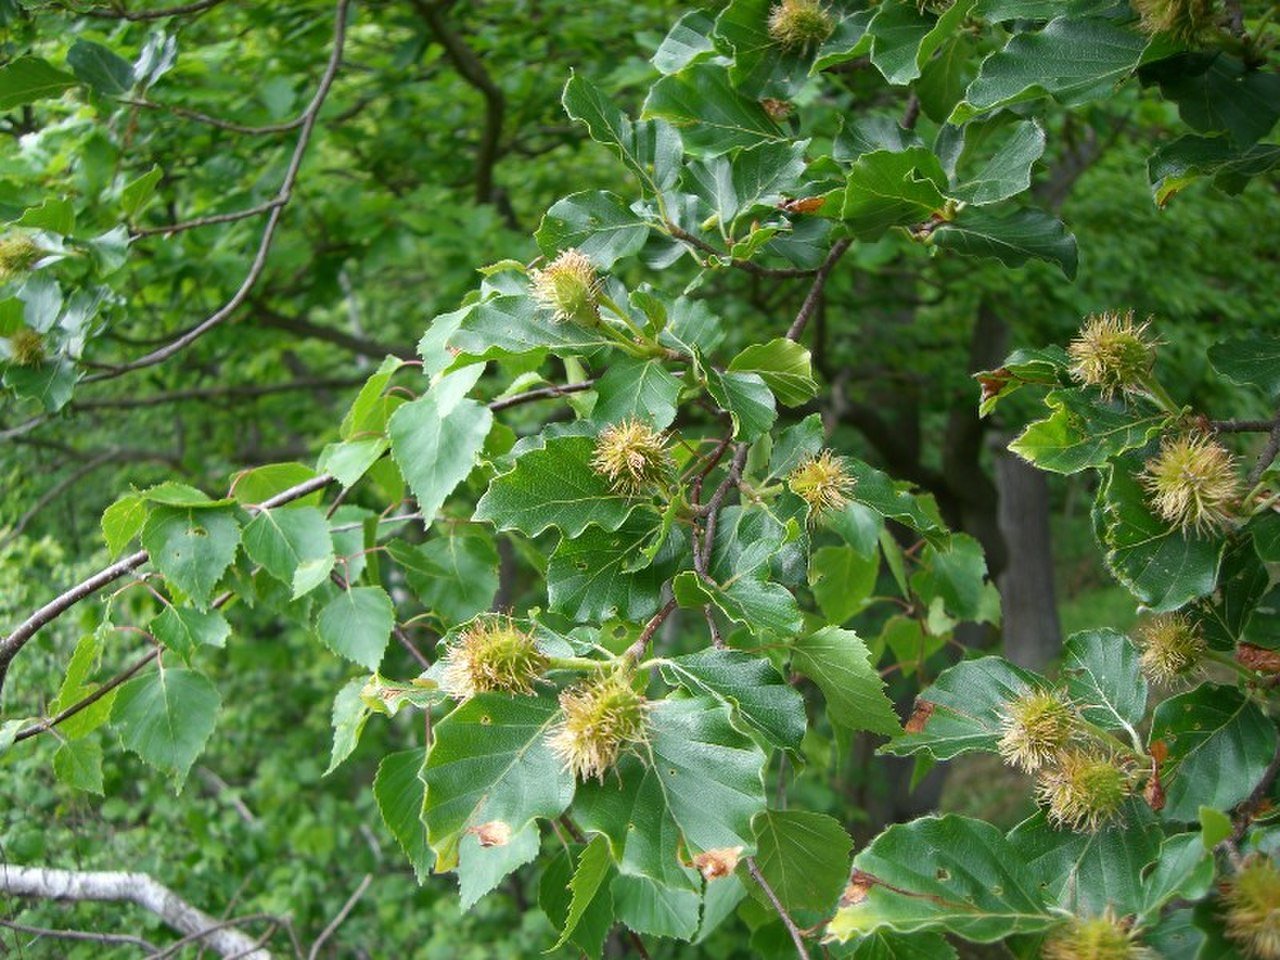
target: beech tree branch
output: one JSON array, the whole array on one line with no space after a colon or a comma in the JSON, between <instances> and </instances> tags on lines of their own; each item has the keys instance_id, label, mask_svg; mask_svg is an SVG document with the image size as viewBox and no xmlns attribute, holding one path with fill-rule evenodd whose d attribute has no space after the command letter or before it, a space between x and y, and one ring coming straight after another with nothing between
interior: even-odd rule
<instances>
[{"instance_id":1,"label":"beech tree branch","mask_svg":"<svg viewBox=\"0 0 1280 960\"><path fill-rule=\"evenodd\" d=\"M26 933L38 938L42 937L93 942L111 945L135 946L154 954L157 950L156 946L143 938L128 935L103 933L70 929L55 929L28 925L8 920L0 919L0 927L7 928L19 933Z\"/></svg>"},{"instance_id":2,"label":"beech tree branch","mask_svg":"<svg viewBox=\"0 0 1280 960\"><path fill-rule=\"evenodd\" d=\"M247 960L271 960L271 953L239 930L226 926L213 917L182 899L175 893L146 874L131 872L89 872L0 864L0 893L15 896L57 900L131 902L157 915L170 927L188 936L195 935L224 958L241 957Z\"/></svg>"},{"instance_id":3,"label":"beech tree branch","mask_svg":"<svg viewBox=\"0 0 1280 960\"><path fill-rule=\"evenodd\" d=\"M818 270L807 268L772 268L763 266L752 261L728 257L728 255L695 235L684 230L675 224L668 222L665 227L670 236L700 251L726 260L731 266L757 276L775 278L790 278L814 276Z\"/></svg>"},{"instance_id":4,"label":"beech tree branch","mask_svg":"<svg viewBox=\"0 0 1280 960\"><path fill-rule=\"evenodd\" d=\"M748 857L746 862L749 873L760 886L775 909L791 937L796 948L798 957L802 960L810 960L809 954L804 943L803 935L777 896L760 871L753 857Z\"/></svg>"},{"instance_id":5,"label":"beech tree branch","mask_svg":"<svg viewBox=\"0 0 1280 960\"><path fill-rule=\"evenodd\" d=\"M846 238L835 243L814 276L814 280L797 316L786 334L786 338L793 341L798 341L808 323L820 304L828 277L839 260L851 246L852 240Z\"/></svg>"},{"instance_id":6,"label":"beech tree branch","mask_svg":"<svg viewBox=\"0 0 1280 960\"><path fill-rule=\"evenodd\" d=\"M172 17L201 13L219 5L226 0L196 0L191 3L157 10L132 12L119 8L108 9L94 8L76 12L103 19L120 19L134 22L150 21Z\"/></svg>"},{"instance_id":7,"label":"beech tree branch","mask_svg":"<svg viewBox=\"0 0 1280 960\"><path fill-rule=\"evenodd\" d=\"M114 378L135 370L153 366L180 352L211 329L223 323L244 303L263 272L284 211L292 197L302 162L312 137L318 116L337 75L345 42L347 13L351 0L338 0L335 12L335 23L332 53L315 94L306 110L295 147L279 191L274 199L254 209L252 213L269 212L254 260L239 288L223 306L203 321L166 345L127 363L85 378L83 382L88 383ZM223 222L252 214L244 212L201 218L203 222L190 221L189 225ZM159 232L172 232L186 227L179 224Z\"/></svg>"}]
</instances>

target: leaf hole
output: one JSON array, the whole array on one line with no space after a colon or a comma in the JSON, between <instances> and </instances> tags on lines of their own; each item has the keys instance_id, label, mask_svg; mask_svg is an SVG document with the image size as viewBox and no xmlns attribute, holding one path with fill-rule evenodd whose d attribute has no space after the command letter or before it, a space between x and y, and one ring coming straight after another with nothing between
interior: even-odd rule
<instances>
[{"instance_id":1,"label":"leaf hole","mask_svg":"<svg viewBox=\"0 0 1280 960\"><path fill-rule=\"evenodd\" d=\"M935 871L935 876L938 881L946 881L951 879L951 874L945 869L940 867Z\"/></svg>"}]
</instances>

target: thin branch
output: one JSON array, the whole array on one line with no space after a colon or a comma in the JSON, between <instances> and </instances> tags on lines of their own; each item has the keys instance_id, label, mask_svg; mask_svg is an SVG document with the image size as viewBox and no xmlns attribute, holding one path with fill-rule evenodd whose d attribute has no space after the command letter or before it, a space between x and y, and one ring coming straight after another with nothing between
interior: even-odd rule
<instances>
[{"instance_id":1,"label":"thin branch","mask_svg":"<svg viewBox=\"0 0 1280 960\"><path fill-rule=\"evenodd\" d=\"M158 948L143 938L127 935L92 932L69 929L54 929L28 925L8 920L0 919L0 926L19 932L39 937L86 941L115 945L136 946L153 954Z\"/></svg>"},{"instance_id":2,"label":"thin branch","mask_svg":"<svg viewBox=\"0 0 1280 960\"><path fill-rule=\"evenodd\" d=\"M176 955L186 946L201 940L214 931L237 927L265 920L270 924L266 936L254 942L253 949L258 948L281 923L281 918L271 914L259 913L236 918L225 919L206 929L186 936L165 946L157 955L147 960L163 960ZM227 959L235 960L234 956Z\"/></svg>"},{"instance_id":3,"label":"thin branch","mask_svg":"<svg viewBox=\"0 0 1280 960\"><path fill-rule=\"evenodd\" d=\"M1216 420L1209 423L1212 430L1219 433L1269 433L1273 428L1274 424L1273 420Z\"/></svg>"},{"instance_id":4,"label":"thin branch","mask_svg":"<svg viewBox=\"0 0 1280 960\"><path fill-rule=\"evenodd\" d=\"M808 323L820 304L827 279L838 261L850 247L852 241L846 238L836 242L814 276L814 281L796 318L786 334L786 338L793 341L798 341Z\"/></svg>"},{"instance_id":5,"label":"thin branch","mask_svg":"<svg viewBox=\"0 0 1280 960\"><path fill-rule=\"evenodd\" d=\"M452 27L444 13L452 3L441 3L436 0L411 0L412 5L428 26L450 61L463 79L480 93L485 103L485 121L476 159L475 192L477 203L495 204L494 169L499 158L499 146L503 128L506 105L504 94L475 53Z\"/></svg>"},{"instance_id":6,"label":"thin branch","mask_svg":"<svg viewBox=\"0 0 1280 960\"><path fill-rule=\"evenodd\" d=\"M2 689L7 669L15 656L37 631L80 601L147 562L150 554L145 550L140 550L102 570L59 595L32 614L0 642L0 689ZM294 486L263 502L260 507L271 508L299 499L325 487L335 480L331 475L324 474Z\"/></svg>"},{"instance_id":7,"label":"thin branch","mask_svg":"<svg viewBox=\"0 0 1280 960\"><path fill-rule=\"evenodd\" d=\"M160 648L153 649L124 671L103 684L82 699L64 709L54 716L27 727L18 732L15 737L15 742L19 742L52 729L61 723L91 706L110 692L131 678L147 665L159 657Z\"/></svg>"},{"instance_id":8,"label":"thin branch","mask_svg":"<svg viewBox=\"0 0 1280 960\"><path fill-rule=\"evenodd\" d=\"M249 937L235 929L221 929L218 920L187 902L147 874L132 872L90 872L0 864L0 893L15 896L57 900L131 902L155 914L172 928L184 934L201 934L201 939L223 957L245 955L257 960L270 960L270 952L258 948Z\"/></svg>"},{"instance_id":9,"label":"thin branch","mask_svg":"<svg viewBox=\"0 0 1280 960\"><path fill-rule=\"evenodd\" d=\"M227 303L208 318L168 344L139 358L105 372L85 378L85 383L116 377L128 372L160 363L182 350L231 316L248 297L264 270L269 253L286 205L291 199L301 165L311 139L319 113L337 74L345 41L346 21L350 0L338 0L335 15L333 50L316 92L305 113L293 154L276 198L268 204L270 211L253 263L239 288Z\"/></svg>"},{"instance_id":10,"label":"thin branch","mask_svg":"<svg viewBox=\"0 0 1280 960\"><path fill-rule=\"evenodd\" d=\"M555 398L591 389L596 383L596 379L590 379L560 386L554 385L534 389L495 400L488 404L490 410L496 412L537 400Z\"/></svg>"},{"instance_id":11,"label":"thin branch","mask_svg":"<svg viewBox=\"0 0 1280 960\"><path fill-rule=\"evenodd\" d=\"M146 99L119 98L121 103L131 106L160 111L168 111L178 116L230 132L252 135L265 135L289 132L301 126L305 121L305 113L291 120L275 124L259 125L246 125L225 120L179 106L159 103Z\"/></svg>"},{"instance_id":12,"label":"thin branch","mask_svg":"<svg viewBox=\"0 0 1280 960\"><path fill-rule=\"evenodd\" d=\"M275 197L256 206L226 213L209 215L158 227L149 227L137 228L132 231L134 237L143 237L157 235L167 236L186 231L224 223L235 222L259 216L264 213L276 210L284 206L290 200L278 193Z\"/></svg>"},{"instance_id":13,"label":"thin branch","mask_svg":"<svg viewBox=\"0 0 1280 960\"><path fill-rule=\"evenodd\" d=\"M651 638L676 608L677 602L673 597L650 620L642 630L636 641L625 651L624 658L634 662L638 661L643 655Z\"/></svg>"},{"instance_id":14,"label":"thin branch","mask_svg":"<svg viewBox=\"0 0 1280 960\"><path fill-rule=\"evenodd\" d=\"M760 871L753 856L746 859L749 872L765 893L787 929L793 941L798 955L801 960L810 960L809 954L804 943L803 935L777 896Z\"/></svg>"},{"instance_id":15,"label":"thin branch","mask_svg":"<svg viewBox=\"0 0 1280 960\"><path fill-rule=\"evenodd\" d=\"M19 537L30 523L48 505L84 477L106 464L120 460L126 455L126 451L113 450L100 454L70 473L43 493L36 501L17 521L11 530L0 538L0 550ZM135 455L137 451L128 451L128 455Z\"/></svg>"},{"instance_id":16,"label":"thin branch","mask_svg":"<svg viewBox=\"0 0 1280 960\"><path fill-rule=\"evenodd\" d=\"M1247 475L1247 484L1250 488L1258 483L1262 475L1280 453L1280 410L1272 423L1269 436L1255 463Z\"/></svg>"},{"instance_id":17,"label":"thin branch","mask_svg":"<svg viewBox=\"0 0 1280 960\"><path fill-rule=\"evenodd\" d=\"M216 387L194 388L145 396L126 396L73 402L72 408L77 411L100 409L127 409L148 408L187 401L218 399L226 400L253 399L286 392L342 389L363 384L368 377L358 377L302 379L278 384L230 384Z\"/></svg>"},{"instance_id":18,"label":"thin branch","mask_svg":"<svg viewBox=\"0 0 1280 960\"><path fill-rule=\"evenodd\" d=\"M372 874L366 874L357 888L349 898L338 913L323 930L313 945L308 955L308 960L316 960L323 945L345 920L369 886L373 879Z\"/></svg>"},{"instance_id":19,"label":"thin branch","mask_svg":"<svg viewBox=\"0 0 1280 960\"><path fill-rule=\"evenodd\" d=\"M150 21L172 17L201 13L221 4L225 0L197 0L188 4L155 10L133 12L122 9L109 9L92 8L76 12L81 14L104 19L119 19L136 22L143 21Z\"/></svg>"},{"instance_id":20,"label":"thin branch","mask_svg":"<svg viewBox=\"0 0 1280 960\"><path fill-rule=\"evenodd\" d=\"M665 227L670 236L687 244L700 251L717 257L734 267L756 276L774 278L791 278L813 276L818 271L810 268L772 268L762 266L752 261L731 257L695 235L684 230L675 224L668 222Z\"/></svg>"}]
</instances>

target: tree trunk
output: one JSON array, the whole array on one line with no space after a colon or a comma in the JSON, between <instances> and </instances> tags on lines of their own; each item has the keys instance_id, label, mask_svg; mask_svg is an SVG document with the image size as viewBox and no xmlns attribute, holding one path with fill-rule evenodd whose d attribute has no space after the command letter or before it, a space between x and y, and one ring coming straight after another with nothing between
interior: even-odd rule
<instances>
[{"instance_id":1,"label":"tree trunk","mask_svg":"<svg viewBox=\"0 0 1280 960\"><path fill-rule=\"evenodd\" d=\"M996 581L1002 600L1002 621L1005 656L1016 664L1031 669L1041 669L1058 655L1062 640L1056 602L1051 537L1049 522L1049 492L1044 473L1002 448L995 461L997 486L999 491L999 527L1004 539L1008 562Z\"/></svg>"}]
</instances>

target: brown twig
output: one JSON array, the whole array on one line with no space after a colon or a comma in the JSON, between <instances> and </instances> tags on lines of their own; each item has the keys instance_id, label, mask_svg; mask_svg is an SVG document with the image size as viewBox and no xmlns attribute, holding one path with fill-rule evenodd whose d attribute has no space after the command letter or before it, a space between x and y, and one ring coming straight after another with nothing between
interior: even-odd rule
<instances>
[{"instance_id":1,"label":"brown twig","mask_svg":"<svg viewBox=\"0 0 1280 960\"><path fill-rule=\"evenodd\" d=\"M324 929L313 944L308 956L308 960L316 960L323 945L345 920L372 882L373 878L372 874L366 874L357 888L348 899L338 913Z\"/></svg>"},{"instance_id":2,"label":"brown twig","mask_svg":"<svg viewBox=\"0 0 1280 960\"><path fill-rule=\"evenodd\" d=\"M27 727L18 732L14 739L16 743L48 731L66 720L91 706L107 694L131 678L147 665L159 657L160 647L151 650L127 669L114 677L77 702L68 706L53 717Z\"/></svg>"},{"instance_id":3,"label":"brown twig","mask_svg":"<svg viewBox=\"0 0 1280 960\"><path fill-rule=\"evenodd\" d=\"M332 53L315 94L306 111L289 165L275 199L256 208L254 212L269 212L255 257L241 285L225 304L206 319L164 346L132 361L86 378L83 382L88 383L112 378L160 363L182 350L227 319L246 301L265 268L267 259L286 206L292 197L302 162L313 134L320 110L328 95L338 71L345 42L346 22L350 0L338 0L335 12L335 23ZM211 223L240 218L235 213L201 219ZM168 231L187 227L175 223Z\"/></svg>"},{"instance_id":4,"label":"brown twig","mask_svg":"<svg viewBox=\"0 0 1280 960\"><path fill-rule=\"evenodd\" d=\"M809 954L804 943L803 935L777 896L760 871L753 857L747 857L746 862L749 873L760 886L783 922L791 937L801 960L810 960Z\"/></svg>"},{"instance_id":5,"label":"brown twig","mask_svg":"<svg viewBox=\"0 0 1280 960\"><path fill-rule=\"evenodd\" d=\"M160 111L168 111L178 116L230 132L252 135L265 135L289 132L300 127L305 120L305 113L291 120L280 123L254 126L241 124L211 116L200 112L179 106L159 103L146 99L120 98L121 103L131 106Z\"/></svg>"},{"instance_id":6,"label":"brown twig","mask_svg":"<svg viewBox=\"0 0 1280 960\"><path fill-rule=\"evenodd\" d=\"M143 938L128 935L103 933L68 929L54 929L28 925L0 918L0 926L19 932L39 937L97 942L103 944L135 946L154 954L158 948Z\"/></svg>"},{"instance_id":7,"label":"brown twig","mask_svg":"<svg viewBox=\"0 0 1280 960\"><path fill-rule=\"evenodd\" d=\"M836 242L815 274L813 283L794 321L786 334L786 338L793 341L798 341L808 323L820 304L827 279L838 261L850 247L852 240L846 238Z\"/></svg>"},{"instance_id":8,"label":"brown twig","mask_svg":"<svg viewBox=\"0 0 1280 960\"><path fill-rule=\"evenodd\" d=\"M1280 412L1277 412L1276 418L1272 421L1268 438L1256 461L1247 476L1247 485L1251 487L1258 483L1262 475L1280 453Z\"/></svg>"},{"instance_id":9,"label":"brown twig","mask_svg":"<svg viewBox=\"0 0 1280 960\"><path fill-rule=\"evenodd\" d=\"M669 235L675 239L679 240L700 251L720 258L731 266L757 276L773 278L791 278L813 276L817 271L812 268L772 268L762 266L752 261L731 257L695 235L684 230L675 224L668 222L665 227Z\"/></svg>"},{"instance_id":10,"label":"brown twig","mask_svg":"<svg viewBox=\"0 0 1280 960\"><path fill-rule=\"evenodd\" d=\"M106 19L120 19L134 22L150 21L172 17L201 13L221 4L225 0L198 0L188 4L150 11L133 12L122 9L110 9L92 8L76 12L89 16Z\"/></svg>"},{"instance_id":11,"label":"brown twig","mask_svg":"<svg viewBox=\"0 0 1280 960\"><path fill-rule=\"evenodd\" d=\"M583 381L567 384L562 386L554 385L533 389L528 391L492 401L488 405L490 410L496 412L525 403L542 399L556 398L591 389L596 383L595 378Z\"/></svg>"},{"instance_id":12,"label":"brown twig","mask_svg":"<svg viewBox=\"0 0 1280 960\"><path fill-rule=\"evenodd\" d=\"M652 617L642 630L636 640L625 652L624 658L636 663L643 655L650 640L656 632L676 608L678 602L673 597Z\"/></svg>"}]
</instances>

